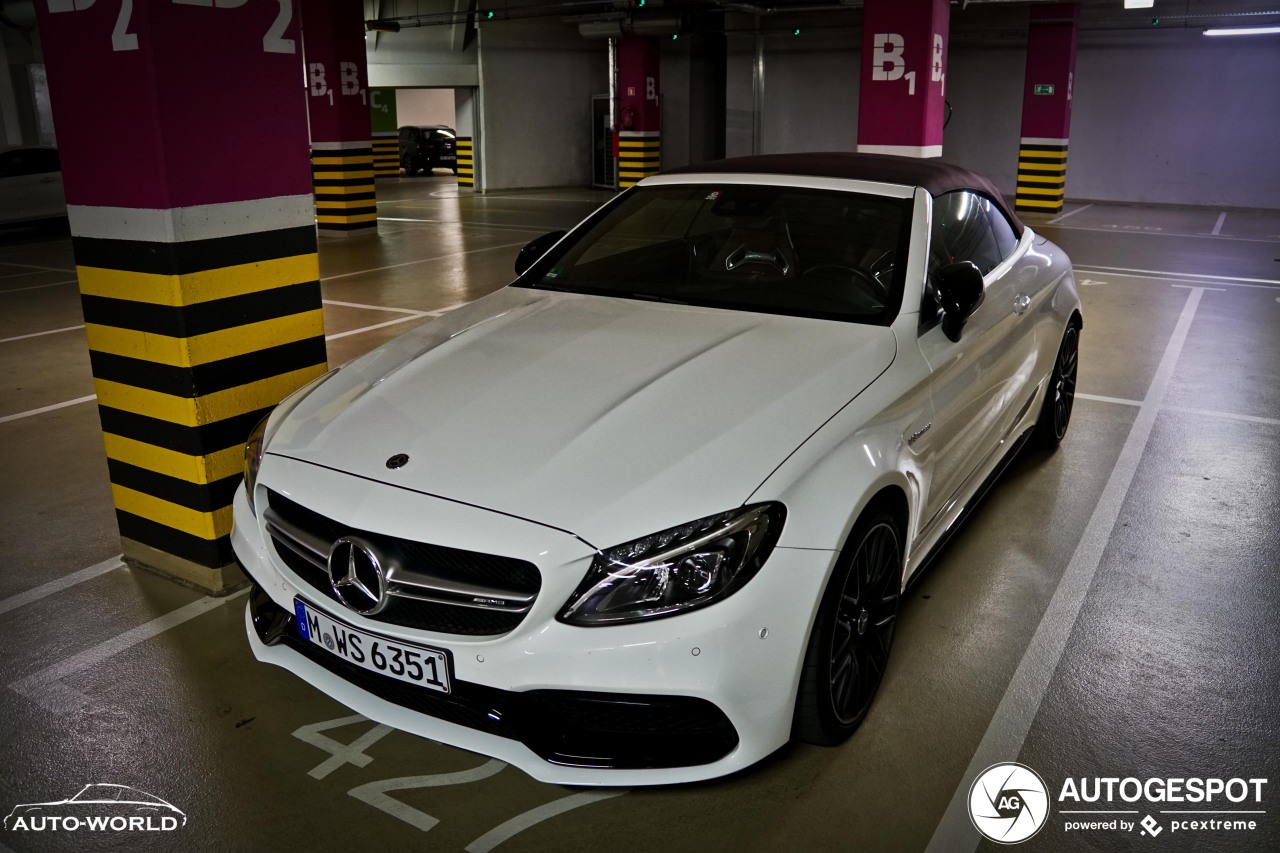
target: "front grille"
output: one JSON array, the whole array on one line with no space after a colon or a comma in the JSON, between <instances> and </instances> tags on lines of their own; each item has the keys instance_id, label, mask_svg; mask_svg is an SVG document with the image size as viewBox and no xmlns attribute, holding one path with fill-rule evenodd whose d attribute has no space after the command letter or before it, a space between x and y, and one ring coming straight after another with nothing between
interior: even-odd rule
<instances>
[{"instance_id":1,"label":"front grille","mask_svg":"<svg viewBox=\"0 0 1280 853\"><path fill-rule=\"evenodd\" d=\"M256 634L269 645L280 642L361 690L417 713L519 742L550 763L572 766L623 769L652 769L710 764L728 755L739 743L738 733L724 713L714 703L693 697L545 690L511 692L452 678L449 695L365 670L303 639L298 633L295 619L255 585L250 598L250 612Z\"/></svg>"},{"instance_id":2,"label":"front grille","mask_svg":"<svg viewBox=\"0 0 1280 853\"><path fill-rule=\"evenodd\" d=\"M342 603L331 586L326 560L332 543L343 536L358 536L375 547L388 567L388 603L383 610L365 617L374 621L419 630L466 636L493 636L508 633L522 622L541 588L541 577L537 567L527 561L388 536L353 528L314 511L274 491L268 490L267 530L279 559L303 582L331 600Z\"/></svg>"}]
</instances>

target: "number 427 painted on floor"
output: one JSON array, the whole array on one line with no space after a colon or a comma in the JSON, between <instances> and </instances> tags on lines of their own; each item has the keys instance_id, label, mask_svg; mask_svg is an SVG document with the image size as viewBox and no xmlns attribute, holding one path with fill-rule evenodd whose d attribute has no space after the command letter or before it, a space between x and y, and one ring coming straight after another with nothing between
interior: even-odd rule
<instances>
[{"instance_id":1,"label":"number 427 painted on floor","mask_svg":"<svg viewBox=\"0 0 1280 853\"><path fill-rule=\"evenodd\" d=\"M479 781L492 776L509 766L496 759L491 759L480 766L464 771L378 780L350 789L349 795L409 824L425 833L440 823L438 819L389 796L391 791L450 786ZM377 724L350 743L344 744L322 733L328 730L370 721L361 714L303 726L293 732L293 736L330 754L329 758L308 772L314 778L323 779L346 763L365 768L373 759L363 751L394 730L389 726ZM466 853L486 853L523 830L543 821L584 805L626 794L626 788L584 792L557 799L509 819L466 846Z\"/></svg>"}]
</instances>

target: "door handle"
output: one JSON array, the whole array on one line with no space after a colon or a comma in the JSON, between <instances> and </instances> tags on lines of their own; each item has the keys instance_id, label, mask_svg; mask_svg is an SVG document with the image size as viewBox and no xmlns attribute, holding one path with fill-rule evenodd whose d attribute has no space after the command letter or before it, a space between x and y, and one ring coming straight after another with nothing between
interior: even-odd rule
<instances>
[{"instance_id":1,"label":"door handle","mask_svg":"<svg viewBox=\"0 0 1280 853\"><path fill-rule=\"evenodd\" d=\"M1020 315L1026 312L1031 304L1031 299L1028 295L1019 293L1015 297L1013 301L1013 309L1014 313Z\"/></svg>"}]
</instances>

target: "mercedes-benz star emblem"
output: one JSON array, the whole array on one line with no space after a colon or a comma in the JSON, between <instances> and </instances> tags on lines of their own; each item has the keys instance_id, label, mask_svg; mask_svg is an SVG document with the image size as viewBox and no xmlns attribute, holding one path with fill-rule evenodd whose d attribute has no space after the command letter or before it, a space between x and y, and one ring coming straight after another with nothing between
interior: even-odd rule
<instances>
[{"instance_id":1,"label":"mercedes-benz star emblem","mask_svg":"<svg viewBox=\"0 0 1280 853\"><path fill-rule=\"evenodd\" d=\"M408 463L410 457L406 454L401 453L391 456L385 463L387 468L392 469L399 469Z\"/></svg>"},{"instance_id":2,"label":"mercedes-benz star emblem","mask_svg":"<svg viewBox=\"0 0 1280 853\"><path fill-rule=\"evenodd\" d=\"M328 557L328 570L332 589L338 599L350 609L363 615L372 615L382 610L387 605L386 576L376 552L369 543L357 537L342 537L333 544Z\"/></svg>"}]
</instances>

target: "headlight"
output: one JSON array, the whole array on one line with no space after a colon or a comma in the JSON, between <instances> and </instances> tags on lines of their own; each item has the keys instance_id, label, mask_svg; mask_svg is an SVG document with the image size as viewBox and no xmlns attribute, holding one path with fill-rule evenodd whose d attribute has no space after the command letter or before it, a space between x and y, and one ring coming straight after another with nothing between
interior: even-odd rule
<instances>
[{"instance_id":1,"label":"headlight","mask_svg":"<svg viewBox=\"0 0 1280 853\"><path fill-rule=\"evenodd\" d=\"M287 397L259 422L250 435L244 449L245 464L244 481L250 510L256 515L254 493L259 470L268 442L284 418L311 392L342 368L334 368L298 389Z\"/></svg>"},{"instance_id":2,"label":"headlight","mask_svg":"<svg viewBox=\"0 0 1280 853\"><path fill-rule=\"evenodd\" d=\"M265 448L265 434L270 414L259 422L252 432L244 448L245 467L244 476L244 482L248 504L251 511L256 516L254 496L258 472L260 467Z\"/></svg>"},{"instance_id":3,"label":"headlight","mask_svg":"<svg viewBox=\"0 0 1280 853\"><path fill-rule=\"evenodd\" d=\"M786 511L782 504L770 503L744 507L681 525L598 553L585 578L557 616L563 623L584 626L596 626L671 616L711 604L734 593L752 578L769 555L780 534Z\"/></svg>"}]
</instances>

